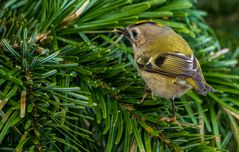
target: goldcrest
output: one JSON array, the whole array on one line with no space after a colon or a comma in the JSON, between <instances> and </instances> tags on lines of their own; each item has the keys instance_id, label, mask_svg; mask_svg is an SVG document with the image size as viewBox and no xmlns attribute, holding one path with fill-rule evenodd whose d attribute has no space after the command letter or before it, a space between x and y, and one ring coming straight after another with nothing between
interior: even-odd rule
<instances>
[{"instance_id":1,"label":"goldcrest","mask_svg":"<svg viewBox=\"0 0 239 152\"><path fill-rule=\"evenodd\" d=\"M180 97L192 88L200 94L205 95L209 92L213 91L212 87L206 83L205 79L204 79L200 65L197 59L193 54L192 50L186 41L178 34L170 28L166 26L163 26L155 22L142 22L117 30L125 35L127 39L131 42L134 52L134 60L139 74L143 79L148 87L152 92L153 94L170 99L178 98Z\"/></svg>"}]
</instances>

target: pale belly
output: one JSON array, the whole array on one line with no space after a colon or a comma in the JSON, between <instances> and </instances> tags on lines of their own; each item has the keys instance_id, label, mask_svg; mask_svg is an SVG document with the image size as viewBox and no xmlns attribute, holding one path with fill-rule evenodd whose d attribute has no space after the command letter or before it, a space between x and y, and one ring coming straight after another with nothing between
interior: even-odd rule
<instances>
[{"instance_id":1,"label":"pale belly","mask_svg":"<svg viewBox=\"0 0 239 152\"><path fill-rule=\"evenodd\" d=\"M146 84L152 92L154 94L158 96L164 97L169 99L171 98L180 97L192 88L186 81L178 78L169 77L164 75L162 75L155 73L151 73L138 69L138 71L141 76L144 80Z\"/></svg>"}]
</instances>

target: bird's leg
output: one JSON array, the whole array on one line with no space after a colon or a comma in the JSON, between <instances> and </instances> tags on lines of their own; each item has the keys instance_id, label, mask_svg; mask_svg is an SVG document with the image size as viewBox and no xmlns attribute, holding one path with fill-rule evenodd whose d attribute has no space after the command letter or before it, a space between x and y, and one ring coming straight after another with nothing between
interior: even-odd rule
<instances>
[{"instance_id":1,"label":"bird's leg","mask_svg":"<svg viewBox=\"0 0 239 152\"><path fill-rule=\"evenodd\" d=\"M149 89L147 85L145 85L144 92L144 93L141 100L140 99L139 104L143 104L144 103L146 98L151 94L151 90Z\"/></svg>"},{"instance_id":2,"label":"bird's leg","mask_svg":"<svg viewBox=\"0 0 239 152\"><path fill-rule=\"evenodd\" d=\"M174 99L175 98L171 99L171 103L172 101L171 105L172 104L173 116L170 118L172 122L175 122L176 120L176 112Z\"/></svg>"},{"instance_id":3,"label":"bird's leg","mask_svg":"<svg viewBox=\"0 0 239 152\"><path fill-rule=\"evenodd\" d=\"M173 116L171 117L165 117L160 119L160 121L167 122L176 122L177 120L176 119L176 115L175 102L174 101L175 97L174 96L171 100L172 104L171 102L172 106Z\"/></svg>"}]
</instances>

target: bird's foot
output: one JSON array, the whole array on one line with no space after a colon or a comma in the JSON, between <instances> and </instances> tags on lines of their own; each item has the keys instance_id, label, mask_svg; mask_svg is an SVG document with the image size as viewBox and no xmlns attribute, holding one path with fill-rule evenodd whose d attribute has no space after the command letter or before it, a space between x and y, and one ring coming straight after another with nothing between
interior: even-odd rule
<instances>
[{"instance_id":1,"label":"bird's foot","mask_svg":"<svg viewBox=\"0 0 239 152\"><path fill-rule=\"evenodd\" d=\"M177 125L178 126L180 127L178 128L182 128L181 124L177 121L176 116L171 116L173 117L166 117L160 118L159 122L168 122L166 123L171 122Z\"/></svg>"},{"instance_id":2,"label":"bird's foot","mask_svg":"<svg viewBox=\"0 0 239 152\"><path fill-rule=\"evenodd\" d=\"M144 103L146 98L149 96L150 96L151 92L150 89L146 86L145 85L144 92L144 93L141 100L137 103L139 104L143 104Z\"/></svg>"},{"instance_id":3,"label":"bird's foot","mask_svg":"<svg viewBox=\"0 0 239 152\"><path fill-rule=\"evenodd\" d=\"M144 100L150 95L146 93L147 94L144 94L142 98L138 103L138 104L142 104L146 101Z\"/></svg>"},{"instance_id":4,"label":"bird's foot","mask_svg":"<svg viewBox=\"0 0 239 152\"><path fill-rule=\"evenodd\" d=\"M174 96L172 100L171 99L172 103L172 107L173 115L172 117L165 117L160 119L160 121L167 122L177 122L176 116L176 112L175 107Z\"/></svg>"},{"instance_id":5,"label":"bird's foot","mask_svg":"<svg viewBox=\"0 0 239 152\"><path fill-rule=\"evenodd\" d=\"M173 117L164 117L159 120L162 122L177 122L176 116L171 116Z\"/></svg>"}]
</instances>

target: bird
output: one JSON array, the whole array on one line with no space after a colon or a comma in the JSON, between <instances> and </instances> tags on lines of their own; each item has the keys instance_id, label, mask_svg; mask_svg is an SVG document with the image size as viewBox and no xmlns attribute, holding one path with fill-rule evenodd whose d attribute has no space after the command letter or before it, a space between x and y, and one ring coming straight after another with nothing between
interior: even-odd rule
<instances>
[{"instance_id":1,"label":"bird","mask_svg":"<svg viewBox=\"0 0 239 152\"><path fill-rule=\"evenodd\" d=\"M172 101L172 105L173 115L171 118L163 118L162 120L167 122L176 121L176 117L175 106L174 100L179 98L187 92L193 88L197 93L205 96L209 92L213 92L214 89L208 84L206 82L204 77L199 63L187 41L178 34L171 28L163 25L156 22L150 21L143 21L130 25L125 28L117 28L116 30L124 35L130 42L133 48L134 60L138 73L145 82L145 92L141 101L140 100L141 104L148 96L150 91L154 95L158 96L163 97Z\"/></svg>"}]
</instances>

